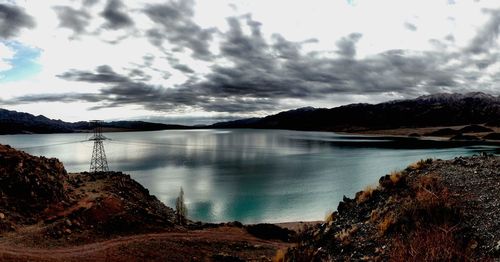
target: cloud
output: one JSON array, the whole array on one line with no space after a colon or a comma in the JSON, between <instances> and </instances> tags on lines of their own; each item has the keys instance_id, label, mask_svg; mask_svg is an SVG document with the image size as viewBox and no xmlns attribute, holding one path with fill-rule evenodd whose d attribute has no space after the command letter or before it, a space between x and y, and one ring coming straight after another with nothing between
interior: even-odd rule
<instances>
[{"instance_id":1,"label":"cloud","mask_svg":"<svg viewBox=\"0 0 500 262\"><path fill-rule=\"evenodd\" d=\"M130 77L130 79L133 79L137 81L147 81L151 80L151 76L147 74L142 70L135 68L134 69L130 69L129 72L128 77Z\"/></svg>"},{"instance_id":2,"label":"cloud","mask_svg":"<svg viewBox=\"0 0 500 262\"><path fill-rule=\"evenodd\" d=\"M347 58L353 58L356 54L355 44L357 43L362 36L362 34L358 33L351 33L350 35L339 40L336 44L339 49L337 52L340 55Z\"/></svg>"},{"instance_id":3,"label":"cloud","mask_svg":"<svg viewBox=\"0 0 500 262\"><path fill-rule=\"evenodd\" d=\"M339 57L330 57L327 53L305 52L303 46L307 43L290 41L278 34L274 34L270 42L265 39L261 30L261 25L249 15L227 18L228 31L223 33L220 45L220 56L230 62L229 64L213 64L211 72L200 78L191 78L183 84L174 86L165 86L149 83L147 75L142 70L132 71L127 75L117 73L109 65L101 65L93 71L71 70L60 75L62 79L104 85L97 94L67 94L18 97L15 102L20 103L39 101L71 101L98 102L93 109L97 109L130 105L140 105L149 110L167 112L178 112L193 110L246 114L256 112L279 110L287 106L282 102L288 99L313 100L343 94L384 94L393 92L408 96L420 94L424 91L437 92L457 86L459 66L449 67L445 66L449 60L456 58L456 54L446 54L439 52L418 52L403 50L391 50L356 60L356 44L363 35L356 33L349 34L337 42ZM183 66L177 59L171 57L167 60L173 68L189 73L195 70ZM145 55L144 60L149 63L146 67L153 67L154 58Z\"/></svg>"},{"instance_id":4,"label":"cloud","mask_svg":"<svg viewBox=\"0 0 500 262\"><path fill-rule=\"evenodd\" d=\"M106 5L105 9L101 14L106 20L105 27L111 29L115 29L114 30L128 27L134 24L131 18L123 11L124 7L123 3L119 0L109 0Z\"/></svg>"},{"instance_id":5,"label":"cloud","mask_svg":"<svg viewBox=\"0 0 500 262\"><path fill-rule=\"evenodd\" d=\"M489 52L491 48L497 46L496 39L497 41L499 33L500 27L500 9L494 10L489 9L485 9L482 11L490 16L488 21L478 32L471 42L466 50L469 52L474 54L487 53Z\"/></svg>"},{"instance_id":6,"label":"cloud","mask_svg":"<svg viewBox=\"0 0 500 262\"><path fill-rule=\"evenodd\" d=\"M8 39L17 36L21 29L25 28L29 29L35 27L35 23L34 19L30 15L26 14L24 10L16 6L8 5L4 4L0 4L0 38Z\"/></svg>"},{"instance_id":7,"label":"cloud","mask_svg":"<svg viewBox=\"0 0 500 262\"><path fill-rule=\"evenodd\" d=\"M60 102L69 103L74 102L85 101L89 102L96 103L101 101L101 97L95 94L69 93L63 94L43 94L25 95L12 100L4 101L0 101L5 105L16 105L20 103L30 103L51 102Z\"/></svg>"},{"instance_id":8,"label":"cloud","mask_svg":"<svg viewBox=\"0 0 500 262\"><path fill-rule=\"evenodd\" d=\"M175 64L173 65L172 66L172 67L184 73L190 74L195 73L195 71L186 65L182 64Z\"/></svg>"},{"instance_id":9,"label":"cloud","mask_svg":"<svg viewBox=\"0 0 500 262\"><path fill-rule=\"evenodd\" d=\"M147 6L144 11L147 16L155 23L155 27L148 30L147 35L151 43L159 47L163 47L164 40L175 46L180 51L186 48L191 49L193 57L204 60L210 60L213 56L209 49L210 43L215 32L215 29L203 29L193 21L194 12L193 8L194 0L179 0L177 1L172 1L162 4L156 4Z\"/></svg>"},{"instance_id":10,"label":"cloud","mask_svg":"<svg viewBox=\"0 0 500 262\"><path fill-rule=\"evenodd\" d=\"M272 55L268 54L269 47L264 39L260 30L260 23L253 20L250 15L246 15L241 18L245 21L250 30L250 35L244 34L241 23L240 18L235 17L231 17L227 19L229 26L229 31L225 33L224 37L225 39L220 48L221 54L225 57L233 60L238 63L245 63L247 67L253 64L258 67L264 68L268 66L270 67L275 63L272 63Z\"/></svg>"},{"instance_id":11,"label":"cloud","mask_svg":"<svg viewBox=\"0 0 500 262\"><path fill-rule=\"evenodd\" d=\"M77 35L84 33L86 29L90 22L91 16L86 10L78 10L68 6L57 6L53 8L56 12L60 21L59 26L63 28L67 28L72 30L76 36Z\"/></svg>"},{"instance_id":12,"label":"cloud","mask_svg":"<svg viewBox=\"0 0 500 262\"><path fill-rule=\"evenodd\" d=\"M98 3L101 0L83 0L83 5L89 7L90 7Z\"/></svg>"},{"instance_id":13,"label":"cloud","mask_svg":"<svg viewBox=\"0 0 500 262\"><path fill-rule=\"evenodd\" d=\"M191 68L188 66L184 64L181 64L179 60L171 55L170 55L166 57L168 58L167 59L170 64L172 68L176 69L183 73L188 74L192 74L196 72Z\"/></svg>"},{"instance_id":14,"label":"cloud","mask_svg":"<svg viewBox=\"0 0 500 262\"><path fill-rule=\"evenodd\" d=\"M426 93L470 91L497 79L496 73L489 73L498 61L498 53L495 49L499 22L498 11L487 10L488 22L480 29L467 48L461 49L452 34L442 33L443 39L423 39L431 49L413 51L386 45L392 47L369 53L364 49L373 42L373 34L348 31L344 35L333 38L326 44L307 35L303 41L296 37L292 39L278 33L268 34L263 25L250 14L229 16L219 22L226 24L215 29L211 27L202 27L195 22L194 1L168 1L161 4L150 4L125 7L120 1L102 1L105 11L99 6L83 6L80 10L67 7L56 7L62 26L72 29L76 33L85 33L90 20L103 15L109 29L118 29L134 25L134 33L125 41L112 47L117 49L131 43L139 52L133 54L135 60L121 59L122 52L109 61L102 59L95 63L96 54L82 65L67 65L72 69L58 73L58 79L80 83L75 85L83 88L68 93L27 95L15 97L9 103L17 104L41 102L86 102L95 104L92 109L132 106L159 112L219 112L242 115L287 109L296 105L295 101L305 104L320 101L327 103L340 101L339 97L365 96L367 101L372 97L412 97ZM393 27L403 32L402 23L409 31L417 27L412 24L399 20ZM108 30L98 31L94 36L101 37L105 34L121 33ZM99 89L84 90L90 83ZM140 10L127 15L126 10ZM106 18L106 10L114 14ZM464 38L457 33L457 42ZM481 53L485 56L475 56L470 54Z\"/></svg>"},{"instance_id":15,"label":"cloud","mask_svg":"<svg viewBox=\"0 0 500 262\"><path fill-rule=\"evenodd\" d=\"M61 78L68 80L75 81L79 81L93 83L103 83L107 84L112 83L121 83L129 81L127 77L119 75L120 74L115 73L111 67L107 65L103 65L96 68L96 73L74 70L69 71L59 76Z\"/></svg>"},{"instance_id":16,"label":"cloud","mask_svg":"<svg viewBox=\"0 0 500 262\"><path fill-rule=\"evenodd\" d=\"M451 34L449 34L445 36L445 40L446 40L450 42L455 42L455 37Z\"/></svg>"},{"instance_id":17,"label":"cloud","mask_svg":"<svg viewBox=\"0 0 500 262\"><path fill-rule=\"evenodd\" d=\"M405 22L404 25L405 28L411 31L417 31L417 29L416 25L413 24L408 22Z\"/></svg>"},{"instance_id":18,"label":"cloud","mask_svg":"<svg viewBox=\"0 0 500 262\"><path fill-rule=\"evenodd\" d=\"M197 88L193 86L184 86L176 88L169 88L148 84L114 72L109 66L104 65L99 67L93 72L88 72L73 70L60 76L61 78L70 80L83 82L105 84L106 86L100 89L100 93L77 93L45 94L21 96L11 100L7 104L13 104L43 102L85 102L98 103L92 109L96 110L98 109L116 107L131 105L141 105L148 110L168 112L181 111L185 109L200 109L212 112L250 112L274 109L276 105L275 101L271 99L266 99L239 97L226 97L215 94L216 90L205 90Z\"/></svg>"}]
</instances>

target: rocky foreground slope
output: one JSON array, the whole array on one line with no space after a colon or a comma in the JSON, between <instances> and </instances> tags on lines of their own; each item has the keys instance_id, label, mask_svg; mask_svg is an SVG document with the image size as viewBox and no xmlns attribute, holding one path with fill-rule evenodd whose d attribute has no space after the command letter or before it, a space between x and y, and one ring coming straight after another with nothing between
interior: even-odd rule
<instances>
[{"instance_id":1,"label":"rocky foreground slope","mask_svg":"<svg viewBox=\"0 0 500 262\"><path fill-rule=\"evenodd\" d=\"M68 174L64 168L63 164L54 158L37 157L18 151L7 146L0 146L0 233L14 231L29 225L39 225L44 237L55 240L60 239L78 242L84 241L88 236L92 235L91 241L95 241L100 235L105 236L112 233L117 233L153 231L160 228L174 227L174 211L163 204L140 185L127 175L117 172L91 174L87 173L77 174ZM75 234L84 232L87 234Z\"/></svg>"},{"instance_id":2,"label":"rocky foreground slope","mask_svg":"<svg viewBox=\"0 0 500 262\"><path fill-rule=\"evenodd\" d=\"M338 211L332 213L327 222L305 229L299 237L298 246L288 251L286 260L295 261L453 261L499 260L500 256L500 157L489 155L482 155L468 158L459 157L448 161L430 159L413 164L403 171L392 173L381 178L378 185L357 193L354 199L345 198L338 206Z\"/></svg>"}]
</instances>

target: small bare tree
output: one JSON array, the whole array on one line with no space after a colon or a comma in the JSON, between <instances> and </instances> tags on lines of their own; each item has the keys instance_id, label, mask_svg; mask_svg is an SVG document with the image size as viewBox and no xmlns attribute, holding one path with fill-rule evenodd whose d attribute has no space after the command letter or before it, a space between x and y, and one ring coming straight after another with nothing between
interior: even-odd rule
<instances>
[{"instance_id":1,"label":"small bare tree","mask_svg":"<svg viewBox=\"0 0 500 262\"><path fill-rule=\"evenodd\" d=\"M181 186L179 195L176 200L176 218L178 223L183 225L187 224L186 223L188 212L187 208L184 201L184 192L182 187Z\"/></svg>"}]
</instances>

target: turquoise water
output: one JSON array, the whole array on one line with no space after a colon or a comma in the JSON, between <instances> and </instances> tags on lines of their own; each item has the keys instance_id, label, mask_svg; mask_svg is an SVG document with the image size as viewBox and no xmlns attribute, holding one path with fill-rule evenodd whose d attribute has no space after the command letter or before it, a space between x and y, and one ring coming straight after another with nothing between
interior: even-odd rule
<instances>
[{"instance_id":1,"label":"turquoise water","mask_svg":"<svg viewBox=\"0 0 500 262\"><path fill-rule=\"evenodd\" d=\"M106 133L111 140L104 142L110 169L122 171L129 174L167 205L174 206L180 187L184 188L190 219L214 222L231 221L236 220L247 223L264 222L322 220L329 211L334 210L344 195L351 196L368 185L377 183L379 177L394 170L402 169L411 163L423 158L435 158L448 159L461 155L471 155L480 152L497 152L497 147L482 146L447 148L431 145L417 147L389 139L359 136L348 136L325 132L301 132L297 131L240 129L242 130L177 130L146 132ZM93 142L84 142L90 134L50 134L46 135L12 135L0 136L0 143L7 144L32 154L60 158L69 172L88 171Z\"/></svg>"}]
</instances>

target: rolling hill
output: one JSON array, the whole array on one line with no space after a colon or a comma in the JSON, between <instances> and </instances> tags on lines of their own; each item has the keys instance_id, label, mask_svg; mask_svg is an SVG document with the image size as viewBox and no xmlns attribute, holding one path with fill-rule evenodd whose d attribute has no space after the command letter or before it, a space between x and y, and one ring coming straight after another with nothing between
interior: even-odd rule
<instances>
[{"instance_id":1,"label":"rolling hill","mask_svg":"<svg viewBox=\"0 0 500 262\"><path fill-rule=\"evenodd\" d=\"M335 131L353 131L426 127L467 125L472 124L487 124L495 126L500 126L500 98L484 93L477 92L464 94L439 94L429 95L407 100L398 100L375 104L352 104L328 109L307 107L283 112L261 118L256 118L216 123L210 127L216 128L252 128L275 129L308 130Z\"/></svg>"},{"instance_id":2,"label":"rolling hill","mask_svg":"<svg viewBox=\"0 0 500 262\"><path fill-rule=\"evenodd\" d=\"M42 133L61 133L84 132L89 132L92 128L89 122L83 121L73 123L50 119L42 115L37 116L27 113L0 109L0 134L19 134ZM103 127L108 130L133 131L147 131L171 129L180 129L189 128L189 127L178 125L172 125L139 121L113 121L111 122L104 122Z\"/></svg>"}]
</instances>

